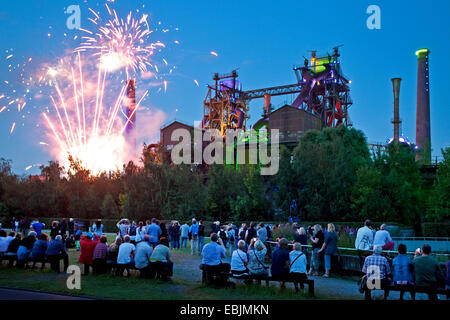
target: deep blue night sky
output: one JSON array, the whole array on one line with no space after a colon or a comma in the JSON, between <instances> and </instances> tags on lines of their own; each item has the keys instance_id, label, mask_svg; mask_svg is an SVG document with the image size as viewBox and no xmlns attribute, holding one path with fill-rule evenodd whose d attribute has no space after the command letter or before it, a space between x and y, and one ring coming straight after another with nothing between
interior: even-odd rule
<instances>
[{"instance_id":1,"label":"deep blue night sky","mask_svg":"<svg viewBox=\"0 0 450 320\"><path fill-rule=\"evenodd\" d=\"M401 77L400 110L403 136L415 142L415 121L417 62L415 50L426 47L430 49L431 133L433 157L440 156L440 149L450 144L450 127L447 121L449 110L450 42L449 1L380 1L375 0L335 1L331 0L313 1L296 0L292 1L234 1L202 0L188 1L176 0L150 1L116 0L112 6L122 15L141 7L141 13L148 13L151 20L172 31L165 33L155 31L155 37L169 44L161 56L176 68L171 76L167 76L168 88L166 93L153 90L147 101L150 106L165 111L167 122L175 118L191 123L202 118L202 103L207 91L205 85L210 82L214 72L225 73L238 68L239 78L245 90L295 83L292 66L303 62L303 56L309 55L309 50L318 50L319 54L330 52L334 46L344 44L340 50L342 67L346 76L352 80L351 93L354 104L350 110L350 116L355 128L363 130L370 142L384 142L392 136L393 100L391 77ZM103 6L104 1L47 0L43 1L2 1L0 8L0 60L0 82L15 82L7 67L10 62L18 63L28 57L33 57L33 61L45 62L64 55L66 50L73 47L75 42L64 41L82 32L67 30L65 8L72 4L80 4L82 9L82 27L89 24L89 6L95 9ZM0 113L0 156L12 160L15 173L24 173L27 165L45 163L52 159L47 149L41 144L43 132L29 123L34 119L27 119L23 127L13 107L11 112ZM381 7L381 30L369 30L366 26L366 9L371 3ZM255 99L250 105L250 125L257 121L264 101ZM272 99L276 107L293 98L286 96ZM6 63L9 48L14 48L14 57ZM10 135L11 124L15 120L18 124L16 130ZM211 51L218 52L218 57L211 55ZM40 172L35 168L26 173ZM194 79L198 80L200 87L195 86ZM178 40L181 44L175 45L173 40Z\"/></svg>"}]
</instances>

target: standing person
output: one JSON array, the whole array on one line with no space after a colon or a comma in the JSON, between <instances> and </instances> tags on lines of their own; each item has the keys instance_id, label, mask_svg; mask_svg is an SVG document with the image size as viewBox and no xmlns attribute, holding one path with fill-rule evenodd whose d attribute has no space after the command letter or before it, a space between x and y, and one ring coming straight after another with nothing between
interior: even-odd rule
<instances>
[{"instance_id":1,"label":"standing person","mask_svg":"<svg viewBox=\"0 0 450 320\"><path fill-rule=\"evenodd\" d=\"M396 285L403 286L406 288L412 288L414 280L413 277L413 264L410 258L406 255L407 249L406 245L400 243L397 248L398 252L398 256L394 258L392 262L393 280ZM415 300L415 292L412 290L410 290L411 299ZM400 300L403 300L404 292L406 291L400 291Z\"/></svg>"},{"instance_id":2,"label":"standing person","mask_svg":"<svg viewBox=\"0 0 450 320\"><path fill-rule=\"evenodd\" d=\"M373 246L377 245L382 246L383 251L384 250L393 250L394 248L394 242L393 242L389 232L386 229L386 224L382 224L380 227L380 230L376 231L375 236L373 242Z\"/></svg>"},{"instance_id":3,"label":"standing person","mask_svg":"<svg viewBox=\"0 0 450 320\"><path fill-rule=\"evenodd\" d=\"M265 224L261 222L260 224L259 222L259 228L257 230L257 235L258 239L262 241L265 246L267 239L267 230L264 225Z\"/></svg>"},{"instance_id":4,"label":"standing person","mask_svg":"<svg viewBox=\"0 0 450 320\"><path fill-rule=\"evenodd\" d=\"M221 239L224 244L225 248L227 248L228 244L228 233L225 231L224 226L220 226L220 228L218 234L218 235Z\"/></svg>"},{"instance_id":5,"label":"standing person","mask_svg":"<svg viewBox=\"0 0 450 320\"><path fill-rule=\"evenodd\" d=\"M152 246L153 250L156 247L159 242L160 237L162 233L162 231L159 225L159 221L155 218L152 218L151 223L146 229L148 235L150 240L149 241Z\"/></svg>"},{"instance_id":6,"label":"standing person","mask_svg":"<svg viewBox=\"0 0 450 320\"><path fill-rule=\"evenodd\" d=\"M307 263L306 255L302 251L302 247L300 243L296 242L294 244L294 250L289 253L290 271L290 276L294 281L295 292L299 291L298 286L298 282L294 280L307 280L307 271L306 267ZM302 290L304 287L303 283L299 284Z\"/></svg>"},{"instance_id":7,"label":"standing person","mask_svg":"<svg viewBox=\"0 0 450 320\"><path fill-rule=\"evenodd\" d=\"M233 229L232 225L229 225L227 228L227 234L228 244L230 255L236 247L235 244L235 232Z\"/></svg>"},{"instance_id":8,"label":"standing person","mask_svg":"<svg viewBox=\"0 0 450 320\"><path fill-rule=\"evenodd\" d=\"M145 229L143 221L139 221L138 226L136 230L136 244L140 242L144 241L144 240L146 233L146 229Z\"/></svg>"},{"instance_id":9,"label":"standing person","mask_svg":"<svg viewBox=\"0 0 450 320\"><path fill-rule=\"evenodd\" d=\"M51 239L55 239L55 237L61 233L60 228L59 222L57 221L53 221L52 224L50 234Z\"/></svg>"},{"instance_id":10,"label":"standing person","mask_svg":"<svg viewBox=\"0 0 450 320\"><path fill-rule=\"evenodd\" d=\"M216 221L212 223L211 227L212 233L217 233L219 231L220 227L219 224L220 226L220 222L218 221Z\"/></svg>"},{"instance_id":11,"label":"standing person","mask_svg":"<svg viewBox=\"0 0 450 320\"><path fill-rule=\"evenodd\" d=\"M63 218L60 224L60 228L61 234L62 236L66 235L67 229L67 225L66 220L67 219Z\"/></svg>"},{"instance_id":12,"label":"standing person","mask_svg":"<svg viewBox=\"0 0 450 320\"><path fill-rule=\"evenodd\" d=\"M197 254L198 248L198 234L199 226L197 223L196 218L192 219L192 224L190 228L189 229L189 233L190 233L192 238L191 241L191 255Z\"/></svg>"},{"instance_id":13,"label":"standing person","mask_svg":"<svg viewBox=\"0 0 450 320\"><path fill-rule=\"evenodd\" d=\"M256 227L256 223L252 222L250 224L250 228L248 229L246 233L245 240L246 244L249 245L252 239L257 237L257 232L255 228Z\"/></svg>"},{"instance_id":14,"label":"standing person","mask_svg":"<svg viewBox=\"0 0 450 320\"><path fill-rule=\"evenodd\" d=\"M73 218L70 218L68 224L68 226L69 236L73 236L75 232L75 223Z\"/></svg>"},{"instance_id":15,"label":"standing person","mask_svg":"<svg viewBox=\"0 0 450 320\"><path fill-rule=\"evenodd\" d=\"M60 271L60 260L63 260L63 271L66 272L69 264L69 258L65 247L63 243L63 239L61 235L57 235L54 239L49 242L45 254L47 260L51 262L51 267L55 267L55 271L59 273Z\"/></svg>"},{"instance_id":16,"label":"standing person","mask_svg":"<svg viewBox=\"0 0 450 320\"><path fill-rule=\"evenodd\" d=\"M359 250L370 250L373 246L373 240L374 236L373 232L371 228L371 222L370 220L366 220L363 227L358 229L357 234L357 236L355 242L355 248Z\"/></svg>"},{"instance_id":17,"label":"standing person","mask_svg":"<svg viewBox=\"0 0 450 320\"><path fill-rule=\"evenodd\" d=\"M281 288L285 288L285 281L289 274L290 266L290 260L288 248L288 243L287 239L283 238L278 241L278 248L272 252L272 260L271 273L272 277L279 279L281 282Z\"/></svg>"},{"instance_id":18,"label":"standing person","mask_svg":"<svg viewBox=\"0 0 450 320\"><path fill-rule=\"evenodd\" d=\"M127 219L121 219L116 225L118 229L119 233L119 236L123 238L126 235L128 235L129 229L129 220Z\"/></svg>"},{"instance_id":19,"label":"standing person","mask_svg":"<svg viewBox=\"0 0 450 320\"><path fill-rule=\"evenodd\" d=\"M12 231L16 231L16 221L17 221L15 217L13 217L11 221L11 227Z\"/></svg>"},{"instance_id":20,"label":"standing person","mask_svg":"<svg viewBox=\"0 0 450 320\"><path fill-rule=\"evenodd\" d=\"M39 237L42 233L42 229L44 228L45 224L41 223L37 218L31 225L32 231L36 232L36 236Z\"/></svg>"},{"instance_id":21,"label":"standing person","mask_svg":"<svg viewBox=\"0 0 450 320\"><path fill-rule=\"evenodd\" d=\"M323 234L321 226L319 224L315 224L313 230L314 230L313 234L310 239L312 243L312 251L311 264L310 269L308 275L312 275L317 276L320 274L318 272L320 264L319 249L323 246L324 238L324 234Z\"/></svg>"},{"instance_id":22,"label":"standing person","mask_svg":"<svg viewBox=\"0 0 450 320\"><path fill-rule=\"evenodd\" d=\"M437 296L433 289L436 289L438 286L438 282L444 278L442 274L440 269L439 264L435 259L430 256L431 248L428 244L424 244L421 251L422 255L418 257L413 260L414 271L415 281L416 287L423 289L432 289L428 294L430 300L436 300Z\"/></svg>"},{"instance_id":23,"label":"standing person","mask_svg":"<svg viewBox=\"0 0 450 320\"><path fill-rule=\"evenodd\" d=\"M148 278L150 275L151 266L150 265L150 261L152 253L152 249L150 245L149 244L149 235L145 234L142 240L136 244L135 261L135 267L139 270L141 279L142 278Z\"/></svg>"},{"instance_id":24,"label":"standing person","mask_svg":"<svg viewBox=\"0 0 450 320\"><path fill-rule=\"evenodd\" d=\"M204 244L205 231L205 227L202 220L199 221L198 232L198 254L200 255L202 251Z\"/></svg>"},{"instance_id":25,"label":"standing person","mask_svg":"<svg viewBox=\"0 0 450 320\"><path fill-rule=\"evenodd\" d=\"M106 235L102 235L94 250L93 257L93 270L94 274L102 274L106 273L107 265L107 260L108 248L107 239Z\"/></svg>"},{"instance_id":26,"label":"standing person","mask_svg":"<svg viewBox=\"0 0 450 320\"><path fill-rule=\"evenodd\" d=\"M329 279L329 275L330 276L331 264L333 258L337 253L337 246L338 236L336 232L334 224L330 223L327 226L327 233L325 236L324 242L321 248L318 252L319 253L320 253L324 252L325 272L326 273L322 276Z\"/></svg>"},{"instance_id":27,"label":"standing person","mask_svg":"<svg viewBox=\"0 0 450 320\"><path fill-rule=\"evenodd\" d=\"M179 242L180 234L180 227L178 222L177 221L173 221L170 228L169 229L169 235L171 242L171 244L172 248L177 249L181 248L180 247L180 240Z\"/></svg>"},{"instance_id":28,"label":"standing person","mask_svg":"<svg viewBox=\"0 0 450 320\"><path fill-rule=\"evenodd\" d=\"M103 220L99 219L93 223L92 228L92 232L98 236L98 237L102 237L103 233L104 225L103 227L102 221Z\"/></svg>"},{"instance_id":29,"label":"standing person","mask_svg":"<svg viewBox=\"0 0 450 320\"><path fill-rule=\"evenodd\" d=\"M129 229L128 234L130 237L130 243L136 245L136 244L137 226L135 221L132 221L131 225Z\"/></svg>"},{"instance_id":30,"label":"standing person","mask_svg":"<svg viewBox=\"0 0 450 320\"><path fill-rule=\"evenodd\" d=\"M93 256L95 248L97 245L100 239L97 235L87 231L86 235L81 237L79 241L80 247L80 255L78 261L79 262L84 265L84 275L88 275L90 270L90 267L92 267L94 263L93 260Z\"/></svg>"},{"instance_id":31,"label":"standing person","mask_svg":"<svg viewBox=\"0 0 450 320\"><path fill-rule=\"evenodd\" d=\"M187 247L187 243L189 232L190 227L189 226L187 222L180 227L181 235L181 248L185 248Z\"/></svg>"},{"instance_id":32,"label":"standing person","mask_svg":"<svg viewBox=\"0 0 450 320\"><path fill-rule=\"evenodd\" d=\"M161 229L161 233L160 238L164 238L168 239L168 232L166 227L166 223L161 221L159 225Z\"/></svg>"}]
</instances>

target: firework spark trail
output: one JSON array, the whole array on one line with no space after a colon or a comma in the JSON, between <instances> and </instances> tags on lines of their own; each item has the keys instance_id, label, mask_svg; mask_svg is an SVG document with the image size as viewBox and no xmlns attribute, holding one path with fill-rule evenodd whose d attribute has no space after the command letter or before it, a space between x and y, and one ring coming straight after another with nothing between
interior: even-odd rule
<instances>
[{"instance_id":1,"label":"firework spark trail","mask_svg":"<svg viewBox=\"0 0 450 320\"><path fill-rule=\"evenodd\" d=\"M81 126L81 119L80 114L78 97L77 88L75 77L75 75L73 67L71 68L72 74L73 86L75 101L76 105L76 109L78 124L78 137L80 145L82 144L82 138L83 134Z\"/></svg>"},{"instance_id":2,"label":"firework spark trail","mask_svg":"<svg viewBox=\"0 0 450 320\"><path fill-rule=\"evenodd\" d=\"M84 86L82 68L80 51L77 55L78 57L78 61L80 77L81 96L82 102L82 106L83 126L83 132L84 142L86 145L86 118L85 109L84 90Z\"/></svg>"}]
</instances>

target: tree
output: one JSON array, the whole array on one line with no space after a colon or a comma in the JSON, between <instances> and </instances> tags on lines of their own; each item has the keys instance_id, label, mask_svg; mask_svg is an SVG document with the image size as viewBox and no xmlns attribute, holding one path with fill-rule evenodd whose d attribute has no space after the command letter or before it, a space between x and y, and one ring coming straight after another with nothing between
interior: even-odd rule
<instances>
[{"instance_id":1,"label":"tree","mask_svg":"<svg viewBox=\"0 0 450 320\"><path fill-rule=\"evenodd\" d=\"M356 173L359 168L368 164L370 160L370 156L365 136L361 131L343 126L335 128L326 128L321 131L311 130L305 133L299 140L299 144L294 150L293 170L298 183L297 205L302 214L303 220L341 220L345 217L354 217L350 203L352 187L356 181Z\"/></svg>"},{"instance_id":2,"label":"tree","mask_svg":"<svg viewBox=\"0 0 450 320\"><path fill-rule=\"evenodd\" d=\"M118 219L120 215L116 204L111 194L107 193L104 198L100 209L101 211L102 218L106 217L109 219Z\"/></svg>"},{"instance_id":3,"label":"tree","mask_svg":"<svg viewBox=\"0 0 450 320\"><path fill-rule=\"evenodd\" d=\"M441 149L443 160L438 165L436 179L433 185L430 198L428 200L428 208L426 218L434 222L448 221L450 217L450 147L446 147L445 149Z\"/></svg>"}]
</instances>

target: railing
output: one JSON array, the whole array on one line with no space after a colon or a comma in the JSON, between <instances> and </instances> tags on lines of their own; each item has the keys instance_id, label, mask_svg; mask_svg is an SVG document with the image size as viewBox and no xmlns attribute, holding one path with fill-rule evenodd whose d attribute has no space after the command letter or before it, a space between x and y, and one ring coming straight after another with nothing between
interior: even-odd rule
<instances>
[{"instance_id":1,"label":"railing","mask_svg":"<svg viewBox=\"0 0 450 320\"><path fill-rule=\"evenodd\" d=\"M338 247L338 250L352 251L355 252L371 252L371 250L361 250L354 248ZM450 254L446 253L431 253L432 256L443 256L450 257ZM391 254L398 254L398 251L386 250L381 251L384 253ZM269 243L274 246L278 244L277 242L271 241L267 241L267 243ZM312 250L312 246L310 245L300 245L305 248L311 248ZM416 253L414 252L407 252L406 254L410 255L414 255ZM293 243L289 243L288 245L293 247Z\"/></svg>"}]
</instances>

